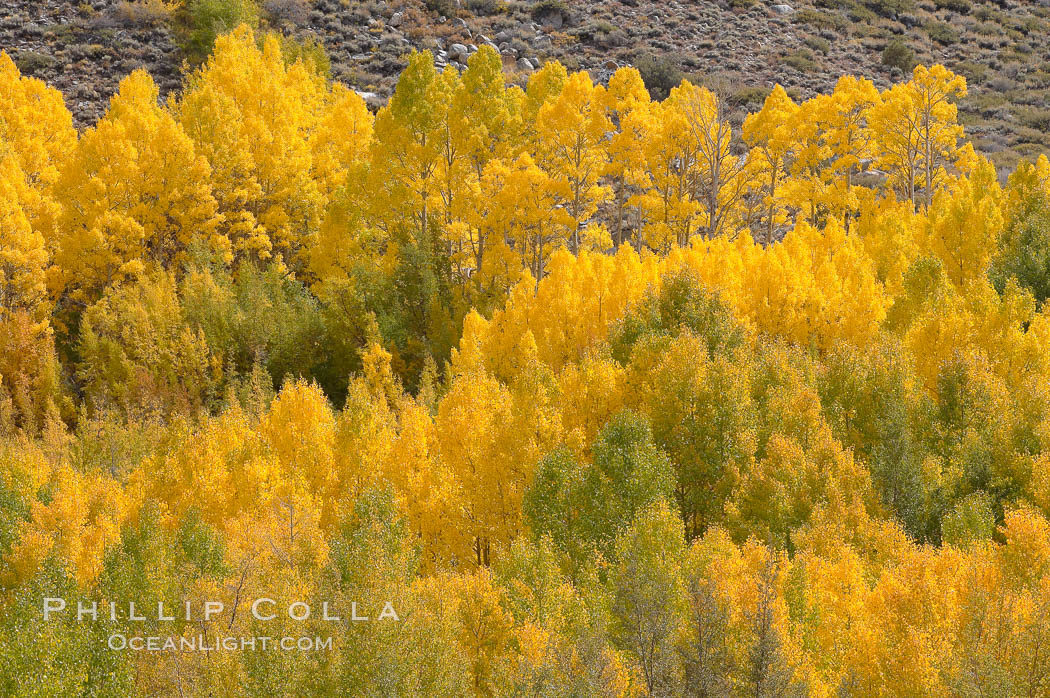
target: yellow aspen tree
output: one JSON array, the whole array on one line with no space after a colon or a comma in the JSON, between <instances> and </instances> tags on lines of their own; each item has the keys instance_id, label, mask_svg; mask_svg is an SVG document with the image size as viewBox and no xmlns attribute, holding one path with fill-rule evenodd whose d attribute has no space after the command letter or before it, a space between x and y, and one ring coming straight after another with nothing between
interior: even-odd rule
<instances>
[{"instance_id":1,"label":"yellow aspen tree","mask_svg":"<svg viewBox=\"0 0 1050 698\"><path fill-rule=\"evenodd\" d=\"M528 441L515 434L515 407L511 393L493 377L483 372L473 371L454 378L448 392L440 402L435 420L441 455L459 484L470 532L473 538L473 563L484 567L490 563L494 552L511 541L521 530L521 500L535 463L522 457Z\"/></svg>"},{"instance_id":2,"label":"yellow aspen tree","mask_svg":"<svg viewBox=\"0 0 1050 698\"><path fill-rule=\"evenodd\" d=\"M701 206L693 199L690 175L694 166L694 154L685 135L688 129L684 113L677 100L671 98L660 103L654 103L650 111L651 122L644 145L646 188L636 199L645 214L644 236L646 244L655 251L666 253L674 246L685 246L693 233Z\"/></svg>"},{"instance_id":3,"label":"yellow aspen tree","mask_svg":"<svg viewBox=\"0 0 1050 698\"><path fill-rule=\"evenodd\" d=\"M910 201L899 201L892 194L887 197L881 197L863 206L855 221L847 231L862 239L866 258L870 259L878 279L884 283L890 296L895 298L901 293L906 272L920 255L923 217L916 213Z\"/></svg>"},{"instance_id":4,"label":"yellow aspen tree","mask_svg":"<svg viewBox=\"0 0 1050 698\"><path fill-rule=\"evenodd\" d=\"M102 473L84 474L63 463L54 470L50 479L53 493L49 501L32 501L29 519L21 524L19 539L6 558L4 581L5 585L16 585L28 581L47 557L53 555L66 564L77 582L88 588L102 572L106 550L120 541L122 525L133 515L136 505L134 499L119 482Z\"/></svg>"},{"instance_id":5,"label":"yellow aspen tree","mask_svg":"<svg viewBox=\"0 0 1050 698\"><path fill-rule=\"evenodd\" d=\"M294 502L297 489L316 501L320 511L319 528L330 529L337 520L336 504L344 488L341 477L352 473L341 471L336 461L336 417L325 395L316 385L298 381L284 387L258 424L258 431L266 448L279 468L280 480L276 484L279 490L275 495Z\"/></svg>"},{"instance_id":6,"label":"yellow aspen tree","mask_svg":"<svg viewBox=\"0 0 1050 698\"><path fill-rule=\"evenodd\" d=\"M447 68L437 74L430 99L437 112L437 122L433 136L437 142L438 156L435 175L437 196L434 216L438 223L441 236L446 248L451 253L456 239L462 232L461 216L465 207L469 205L468 199L474 184L471 178L472 170L467 156L464 135L470 125L453 110L454 97L464 88L461 76L455 69ZM457 269L461 280L465 275Z\"/></svg>"},{"instance_id":7,"label":"yellow aspen tree","mask_svg":"<svg viewBox=\"0 0 1050 698\"><path fill-rule=\"evenodd\" d=\"M966 95L966 80L938 64L931 68L916 66L911 82L893 86L869 110L868 121L876 140L879 166L890 173L892 183L919 209L928 209L933 201L935 191L944 185L950 171L969 169L973 159L972 147L958 145L964 129L957 122L957 107L954 100Z\"/></svg>"},{"instance_id":8,"label":"yellow aspen tree","mask_svg":"<svg viewBox=\"0 0 1050 698\"><path fill-rule=\"evenodd\" d=\"M793 206L803 212L811 224L819 226L828 216L838 218L847 230L862 205L872 198L872 191L854 184L855 177L874 156L871 133L865 122L866 111L879 99L878 91L869 80L844 75L831 94L817 96L800 105L797 128L799 147L791 166L790 196Z\"/></svg>"},{"instance_id":9,"label":"yellow aspen tree","mask_svg":"<svg viewBox=\"0 0 1050 698\"><path fill-rule=\"evenodd\" d=\"M685 81L680 87L673 90L669 99L674 102L684 119L693 171L690 176L693 198L702 206L703 216L699 226L704 237L708 239L723 235L734 237L747 222L742 219L741 204L752 185L750 169L746 158L733 153L733 134L726 107L721 98L709 90ZM687 237L679 245L688 245L690 241Z\"/></svg>"},{"instance_id":10,"label":"yellow aspen tree","mask_svg":"<svg viewBox=\"0 0 1050 698\"><path fill-rule=\"evenodd\" d=\"M569 362L578 361L599 342L605 339L612 324L626 313L628 307L658 283L658 268L655 259L649 256L641 257L629 246L624 246L613 256L585 251L577 257L562 249L552 258L551 273L538 286L526 277L513 288L504 309L494 313L491 322L472 322L469 326L465 324L463 346L474 346L487 367L501 379L511 381L529 363L517 359L528 352L534 352L538 360L555 371L559 371Z\"/></svg>"},{"instance_id":11,"label":"yellow aspen tree","mask_svg":"<svg viewBox=\"0 0 1050 698\"><path fill-rule=\"evenodd\" d=\"M0 138L0 429L12 424L32 434L44 421L45 413L59 402L59 386L60 368L55 357L51 319L52 305L47 286L49 257L46 238L34 225L34 209L43 198L32 189L7 142ZM13 409L3 416L5 404Z\"/></svg>"},{"instance_id":12,"label":"yellow aspen tree","mask_svg":"<svg viewBox=\"0 0 1050 698\"><path fill-rule=\"evenodd\" d=\"M918 210L917 195L918 191L917 174L920 158L918 136L913 119L909 116L912 109L912 99L905 84L897 84L880 95L880 100L870 107L867 118L876 140L877 163L879 168L888 173L888 183Z\"/></svg>"},{"instance_id":13,"label":"yellow aspen tree","mask_svg":"<svg viewBox=\"0 0 1050 698\"><path fill-rule=\"evenodd\" d=\"M931 252L939 256L943 262L945 271L952 282L960 286L971 280L984 276L993 256L996 252L1004 224L1004 218L999 203L1002 197L994 166L983 158L972 174L961 182L955 190L938 195L935 200L936 205L928 209L927 244Z\"/></svg>"},{"instance_id":14,"label":"yellow aspen tree","mask_svg":"<svg viewBox=\"0 0 1050 698\"><path fill-rule=\"evenodd\" d=\"M36 79L22 77L7 52L0 51L0 145L0 150L7 149L22 171L30 187L44 196L39 208L34 208L29 211L31 225L43 231L41 218L54 213L45 206L51 200L46 195L58 179L60 169L76 145L77 135L72 123L72 116L59 92Z\"/></svg>"},{"instance_id":15,"label":"yellow aspen tree","mask_svg":"<svg viewBox=\"0 0 1050 698\"><path fill-rule=\"evenodd\" d=\"M615 362L603 357L589 354L579 364L569 363L558 375L560 421L566 442L578 456L587 455L600 429L617 413L623 409L625 402L625 380L622 367Z\"/></svg>"},{"instance_id":16,"label":"yellow aspen tree","mask_svg":"<svg viewBox=\"0 0 1050 698\"><path fill-rule=\"evenodd\" d=\"M764 241L767 246L774 241L776 232L787 222L787 215L783 199L783 184L798 146L796 136L798 108L780 85L776 85L760 111L747 117L743 126L743 137L749 148L749 157L755 161L757 183L764 200Z\"/></svg>"},{"instance_id":17,"label":"yellow aspen tree","mask_svg":"<svg viewBox=\"0 0 1050 698\"><path fill-rule=\"evenodd\" d=\"M16 426L31 433L45 421L45 413L59 401L59 367L55 354L51 322L52 305L48 287L56 241L54 225L59 209L54 197L54 186L77 141L71 115L60 93L36 79L22 77L10 55L0 50L0 358L0 405L8 403L14 411L8 416Z\"/></svg>"},{"instance_id":18,"label":"yellow aspen tree","mask_svg":"<svg viewBox=\"0 0 1050 698\"><path fill-rule=\"evenodd\" d=\"M1015 217L1015 212L1020 211L1034 200L1050 191L1050 160L1044 155L1040 155L1033 163L1022 159L1008 178L1004 194L1003 208L1008 220Z\"/></svg>"},{"instance_id":19,"label":"yellow aspen tree","mask_svg":"<svg viewBox=\"0 0 1050 698\"><path fill-rule=\"evenodd\" d=\"M788 176L784 183L784 195L790 209L796 212L796 220L803 220L815 226L821 224L827 209L829 182L827 169L828 150L823 142L821 125L818 116L827 108L824 103L828 99L827 95L820 95L799 105L795 122L796 148L788 169Z\"/></svg>"},{"instance_id":20,"label":"yellow aspen tree","mask_svg":"<svg viewBox=\"0 0 1050 698\"><path fill-rule=\"evenodd\" d=\"M604 93L610 120L615 127L606 144L607 162L605 173L611 184L615 214L612 231L614 245L618 247L625 242L625 228L627 224L628 208L632 195L643 184L644 142L649 123L650 97L639 72L634 68L621 68L610 78L608 90Z\"/></svg>"},{"instance_id":21,"label":"yellow aspen tree","mask_svg":"<svg viewBox=\"0 0 1050 698\"><path fill-rule=\"evenodd\" d=\"M565 221L568 225L565 235L571 250L578 251L585 245L604 250L612 244L600 235L595 239L588 240L598 226L588 224L600 205L609 198L609 190L600 183L606 164L603 143L612 126L602 102L605 89L600 86L595 86L586 72L578 72L569 77L559 95L541 107L536 118L537 162L550 178L553 190L568 215Z\"/></svg>"},{"instance_id":22,"label":"yellow aspen tree","mask_svg":"<svg viewBox=\"0 0 1050 698\"><path fill-rule=\"evenodd\" d=\"M329 194L345 186L359 186L359 169L368 156L374 129L374 118L361 97L356 93L339 84L333 84L329 102L322 113L317 128L310 133L313 167L312 175L321 181L323 191Z\"/></svg>"},{"instance_id":23,"label":"yellow aspen tree","mask_svg":"<svg viewBox=\"0 0 1050 698\"><path fill-rule=\"evenodd\" d=\"M315 284L343 278L355 259L366 253L375 252L375 229L364 225L369 219L367 206L370 151L374 128L374 118L359 95L340 85L333 85L330 106L324 110L316 131L310 137L314 173L329 196L318 228L310 233L306 241L308 275Z\"/></svg>"},{"instance_id":24,"label":"yellow aspen tree","mask_svg":"<svg viewBox=\"0 0 1050 698\"><path fill-rule=\"evenodd\" d=\"M410 57L392 98L376 117L373 151L374 174L383 205L393 209L387 215L392 224L402 224L418 240L425 239L431 216L440 211L439 181L443 142L441 130L447 116L448 102L451 98L449 78L442 78L434 68L431 54L424 52Z\"/></svg>"},{"instance_id":25,"label":"yellow aspen tree","mask_svg":"<svg viewBox=\"0 0 1050 698\"><path fill-rule=\"evenodd\" d=\"M733 243L722 238L696 244L693 248L672 254L663 262L666 269L674 269L677 264L686 264L714 289L718 290L740 319L753 324L762 331L780 335L802 344L814 341L821 347L830 347L835 341L844 339L862 346L877 332L877 324L885 317L887 298L861 242L854 236L847 236L839 223L833 220L822 231L802 221L780 245L763 247L744 234Z\"/></svg>"},{"instance_id":26,"label":"yellow aspen tree","mask_svg":"<svg viewBox=\"0 0 1050 698\"><path fill-rule=\"evenodd\" d=\"M538 165L527 152L510 162L500 159L491 160L485 169L481 183L482 195L478 202L476 224L485 237L507 243L524 262L536 284L546 276L549 259L557 248L569 245L565 231L573 229L571 217L559 204L561 199L557 192L557 185L547 172ZM490 252L497 248L490 246Z\"/></svg>"},{"instance_id":27,"label":"yellow aspen tree","mask_svg":"<svg viewBox=\"0 0 1050 698\"><path fill-rule=\"evenodd\" d=\"M466 674L466 685L459 690L480 696L499 695L498 682L503 664L510 659L512 650L511 644L514 638L514 618L506 608L504 600L505 592L487 568L459 574L445 573L430 577L419 584L419 593L425 606L435 619L449 619L454 635L454 655L462 664L462 669Z\"/></svg>"},{"instance_id":28,"label":"yellow aspen tree","mask_svg":"<svg viewBox=\"0 0 1050 698\"><path fill-rule=\"evenodd\" d=\"M448 118L447 150L462 159L462 164L454 169L451 163L444 168L442 194L445 204L449 239L460 277L479 271L489 243L489 230L477 220L477 208L486 205L481 188L487 166L496 159L513 160L522 148L522 110L524 94L519 88L507 88L499 54L492 47L484 46L471 57L451 100ZM491 244L498 245L501 240L493 240Z\"/></svg>"},{"instance_id":29,"label":"yellow aspen tree","mask_svg":"<svg viewBox=\"0 0 1050 698\"><path fill-rule=\"evenodd\" d=\"M323 115L333 99L329 86L311 63L286 64L278 38L268 35L258 47L254 31L244 25L217 39L209 60L190 78L176 109L178 120L212 169L212 185L224 220L223 231L231 240L235 256L266 261L276 257L297 271L307 262L302 257L308 239L317 231L329 194L342 176L331 172L332 155L339 152L321 144L332 139L323 137ZM356 97L339 90L334 98L354 104ZM313 157L322 156L321 177L317 173ZM359 103L352 108L361 116Z\"/></svg>"},{"instance_id":30,"label":"yellow aspen tree","mask_svg":"<svg viewBox=\"0 0 1050 698\"><path fill-rule=\"evenodd\" d=\"M875 157L873 135L866 122L866 114L879 99L878 91L869 79L850 76L842 76L828 99L821 101L823 107L817 114L822 132L822 140L828 151L827 171L831 181L828 205L830 214L841 217L846 232L850 231L851 224L870 195L866 187L857 186L855 179L865 168L865 163Z\"/></svg>"},{"instance_id":31,"label":"yellow aspen tree","mask_svg":"<svg viewBox=\"0 0 1050 698\"><path fill-rule=\"evenodd\" d=\"M432 571L474 558L474 543L466 513L462 483L448 463L441 458L440 443L433 419L426 406L406 396L397 408L397 433L383 457L383 475L394 487L397 500L422 545L422 565L425 571Z\"/></svg>"},{"instance_id":32,"label":"yellow aspen tree","mask_svg":"<svg viewBox=\"0 0 1050 698\"><path fill-rule=\"evenodd\" d=\"M90 303L107 284L140 274L151 265L167 267L177 263L193 239L200 239L221 253L229 254L229 242L217 231L220 223L210 185L212 171L178 123L157 104L158 89L147 73L139 71L124 79L107 113L97 126L83 135L72 158L63 169L58 186L62 209L58 228L59 242L55 260L62 287L74 303Z\"/></svg>"},{"instance_id":33,"label":"yellow aspen tree","mask_svg":"<svg viewBox=\"0 0 1050 698\"><path fill-rule=\"evenodd\" d=\"M7 151L7 142L0 140L0 318L6 319L8 314L16 312L27 313L36 323L45 323L49 315L46 280L46 272L49 260L44 237L31 223L32 215L27 209L33 199L26 176L12 153Z\"/></svg>"},{"instance_id":34,"label":"yellow aspen tree","mask_svg":"<svg viewBox=\"0 0 1050 698\"><path fill-rule=\"evenodd\" d=\"M523 135L527 142L531 153L539 149L539 113L544 106L558 98L568 80L568 73L564 65L557 61L549 61L544 64L542 68L530 76L525 93L525 97L522 108L523 112L523 119L522 123Z\"/></svg>"},{"instance_id":35,"label":"yellow aspen tree","mask_svg":"<svg viewBox=\"0 0 1050 698\"><path fill-rule=\"evenodd\" d=\"M959 140L964 134L963 127L957 123L957 106L954 101L967 95L966 79L953 73L940 64L928 69L920 65L915 68L912 81L912 101L917 117L918 138L921 160L925 207L929 208L932 204L935 191L950 169L967 169L973 158L973 148L968 144L960 148Z\"/></svg>"}]
</instances>

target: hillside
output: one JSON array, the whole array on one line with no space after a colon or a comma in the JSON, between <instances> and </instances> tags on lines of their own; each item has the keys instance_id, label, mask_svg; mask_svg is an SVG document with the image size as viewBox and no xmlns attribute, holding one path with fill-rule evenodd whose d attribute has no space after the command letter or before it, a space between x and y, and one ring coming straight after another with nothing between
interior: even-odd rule
<instances>
[{"instance_id":1,"label":"hillside","mask_svg":"<svg viewBox=\"0 0 1050 698\"><path fill-rule=\"evenodd\" d=\"M387 99L411 49L433 51L439 66L463 61L477 46L489 41L501 49L507 69L521 82L533 67L553 57L574 68L591 70L597 80L607 77L614 65L637 64L657 94L684 76L722 89L730 100L742 109L754 109L776 81L797 98L829 90L839 74L864 75L883 88L903 76L902 70L915 61L944 64L967 77L971 91L960 107L975 145L1004 169L1012 168L1019 156L1031 157L1047 149L1050 120L1050 10L1045 2L962 0L770 0L728 0L720 2L612 0L264 0L260 22L295 37L320 41L331 60L331 76L369 94L373 106ZM178 88L182 74L191 66L180 46L180 18L169 15L157 0L41 0L14 2L1 2L0 47L12 54L23 73L42 78L62 91L80 126L92 124L103 111L121 76L136 68L147 68L165 95Z\"/></svg>"}]
</instances>

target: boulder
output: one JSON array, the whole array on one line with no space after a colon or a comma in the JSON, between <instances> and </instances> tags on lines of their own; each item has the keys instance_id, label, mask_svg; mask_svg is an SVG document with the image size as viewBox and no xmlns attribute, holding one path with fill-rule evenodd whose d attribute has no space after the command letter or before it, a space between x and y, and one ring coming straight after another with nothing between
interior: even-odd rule
<instances>
[{"instance_id":1,"label":"boulder","mask_svg":"<svg viewBox=\"0 0 1050 698\"><path fill-rule=\"evenodd\" d=\"M557 10L551 10L539 15L536 19L543 28L555 31L561 30L565 23L565 19L561 11Z\"/></svg>"},{"instance_id":2,"label":"boulder","mask_svg":"<svg viewBox=\"0 0 1050 698\"><path fill-rule=\"evenodd\" d=\"M465 63L469 55L469 51L466 45L455 43L448 48L448 55L452 60Z\"/></svg>"}]
</instances>

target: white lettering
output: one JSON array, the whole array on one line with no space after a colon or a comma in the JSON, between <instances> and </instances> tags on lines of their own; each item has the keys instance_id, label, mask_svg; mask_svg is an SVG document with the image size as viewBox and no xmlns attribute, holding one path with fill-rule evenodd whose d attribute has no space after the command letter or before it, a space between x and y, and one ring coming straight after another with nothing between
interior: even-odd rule
<instances>
[{"instance_id":1,"label":"white lettering","mask_svg":"<svg viewBox=\"0 0 1050 698\"><path fill-rule=\"evenodd\" d=\"M204 620L209 621L212 615L219 614L224 610L224 606L223 602L209 601L204 603Z\"/></svg>"},{"instance_id":2,"label":"white lettering","mask_svg":"<svg viewBox=\"0 0 1050 698\"><path fill-rule=\"evenodd\" d=\"M90 615L92 620L97 620L97 603L92 601L89 607L82 602L78 600L77 616L77 620L82 621L84 615Z\"/></svg>"},{"instance_id":3,"label":"white lettering","mask_svg":"<svg viewBox=\"0 0 1050 698\"><path fill-rule=\"evenodd\" d=\"M264 603L273 604L277 603L273 600L265 597L254 600L251 609L252 614L257 620L266 621L273 620L276 616L275 612L265 616L260 614L259 607Z\"/></svg>"},{"instance_id":4,"label":"white lettering","mask_svg":"<svg viewBox=\"0 0 1050 698\"><path fill-rule=\"evenodd\" d=\"M389 618L390 618L398 622L399 618L391 602L386 602L382 611L379 616L379 620L383 620Z\"/></svg>"},{"instance_id":5,"label":"white lettering","mask_svg":"<svg viewBox=\"0 0 1050 698\"><path fill-rule=\"evenodd\" d=\"M51 612L60 612L66 608L66 603L64 599L58 598L44 598L43 616L45 621L49 621Z\"/></svg>"},{"instance_id":6,"label":"white lettering","mask_svg":"<svg viewBox=\"0 0 1050 698\"><path fill-rule=\"evenodd\" d=\"M294 620L299 621L306 620L310 615L310 607L305 602L298 601L291 604L288 609L288 616ZM296 613L296 609L302 609L300 613Z\"/></svg>"}]
</instances>

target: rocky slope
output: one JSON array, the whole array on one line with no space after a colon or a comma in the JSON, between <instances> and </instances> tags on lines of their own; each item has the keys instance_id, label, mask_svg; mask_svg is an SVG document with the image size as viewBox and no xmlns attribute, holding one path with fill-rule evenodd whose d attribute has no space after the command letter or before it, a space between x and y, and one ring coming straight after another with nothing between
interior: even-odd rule
<instances>
[{"instance_id":1,"label":"rocky slope","mask_svg":"<svg viewBox=\"0 0 1050 698\"><path fill-rule=\"evenodd\" d=\"M849 73L867 76L883 87L900 78L912 60L943 63L967 76L971 90L963 105L963 118L980 149L1008 169L1020 156L1033 156L1050 148L1050 1L993 0L571 0L262 0L264 25L302 39L314 38L324 46L332 62L332 77L350 84L378 104L390 94L409 50L431 49L439 66L461 64L480 44L491 43L502 51L508 71L521 82L534 67L553 57L602 79L619 65L638 64L656 94L683 76L720 88L739 109L755 109L773 83L779 82L800 99L831 88L839 75ZM142 66L153 74L165 95L177 90L188 65L179 46L176 21L139 0L0 0L0 48L9 52L23 70L61 88L80 126L90 125L102 113L121 76Z\"/></svg>"}]
</instances>

